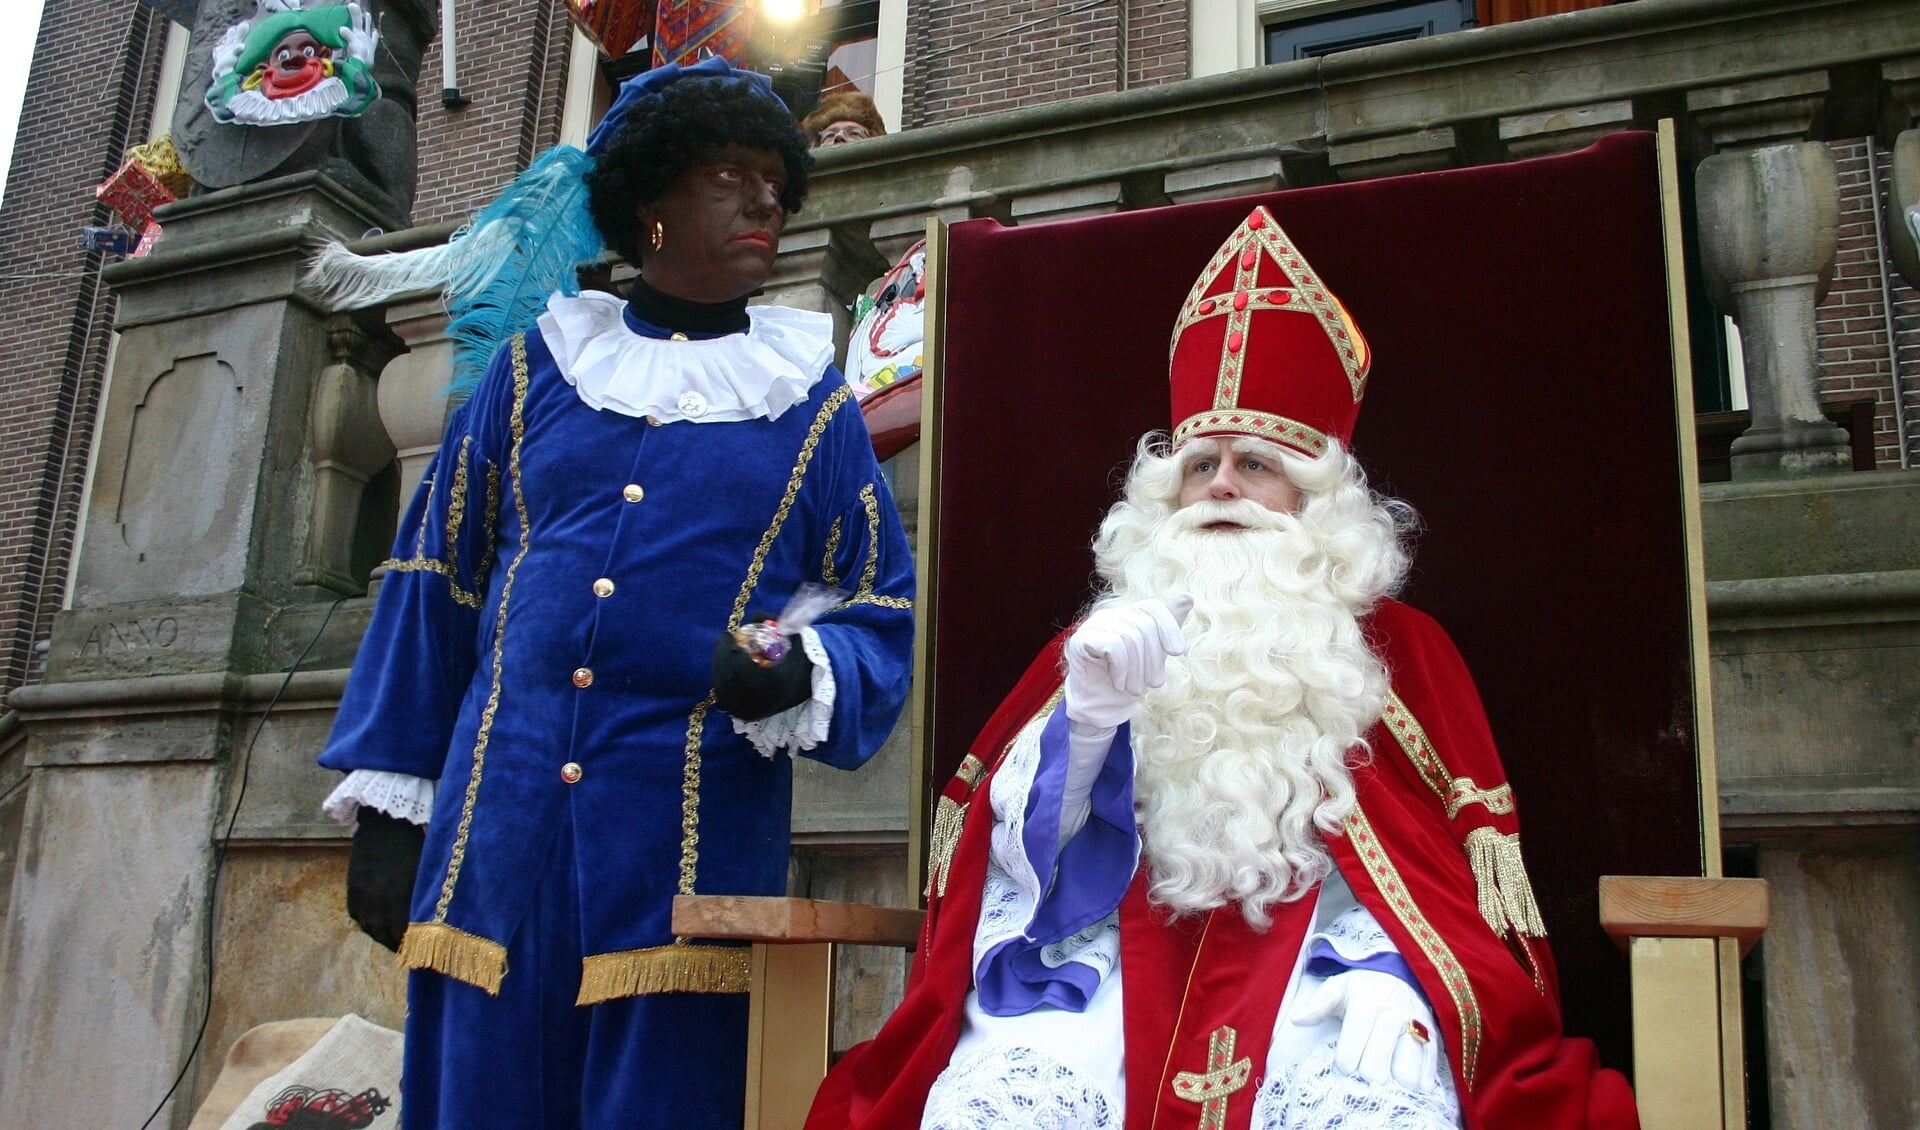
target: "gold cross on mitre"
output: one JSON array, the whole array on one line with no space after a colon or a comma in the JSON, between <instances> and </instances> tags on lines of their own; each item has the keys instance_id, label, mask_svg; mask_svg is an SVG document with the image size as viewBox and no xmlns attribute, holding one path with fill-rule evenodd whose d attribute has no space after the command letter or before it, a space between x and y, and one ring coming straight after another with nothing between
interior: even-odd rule
<instances>
[{"instance_id":1,"label":"gold cross on mitre","mask_svg":"<svg viewBox=\"0 0 1920 1130\"><path fill-rule=\"evenodd\" d=\"M1210 1034L1207 1072L1180 1072L1173 1077L1172 1086L1177 1098L1202 1105L1199 1130L1220 1130L1225 1124L1229 1096L1244 1087L1250 1081L1251 1058L1232 1059L1237 1034L1232 1027L1224 1026Z\"/></svg>"}]
</instances>

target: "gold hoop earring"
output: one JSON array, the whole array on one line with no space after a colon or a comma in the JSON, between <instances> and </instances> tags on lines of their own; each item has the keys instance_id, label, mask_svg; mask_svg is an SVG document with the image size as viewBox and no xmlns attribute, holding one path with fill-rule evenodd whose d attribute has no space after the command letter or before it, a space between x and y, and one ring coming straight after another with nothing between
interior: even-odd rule
<instances>
[{"instance_id":1,"label":"gold hoop earring","mask_svg":"<svg viewBox=\"0 0 1920 1130\"><path fill-rule=\"evenodd\" d=\"M651 249L657 252L662 248L664 241L664 228L661 221L657 220L651 225L650 244Z\"/></svg>"}]
</instances>

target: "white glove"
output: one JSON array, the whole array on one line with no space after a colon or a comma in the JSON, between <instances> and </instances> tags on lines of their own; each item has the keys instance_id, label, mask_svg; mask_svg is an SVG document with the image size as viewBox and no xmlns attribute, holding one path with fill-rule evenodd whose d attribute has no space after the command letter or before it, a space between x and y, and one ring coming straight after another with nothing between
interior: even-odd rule
<instances>
[{"instance_id":1,"label":"white glove","mask_svg":"<svg viewBox=\"0 0 1920 1130\"><path fill-rule=\"evenodd\" d=\"M1164 685L1167 656L1183 654L1187 647L1180 626L1192 608L1192 597L1182 594L1169 601L1153 598L1101 609L1088 617L1067 643L1064 709L1075 728L1087 731L1111 730L1130 718L1137 702L1150 689Z\"/></svg>"},{"instance_id":2,"label":"white glove","mask_svg":"<svg viewBox=\"0 0 1920 1130\"><path fill-rule=\"evenodd\" d=\"M1334 1016L1344 1017L1333 1060L1339 1070L1376 1086L1390 1080L1416 1093L1438 1089L1438 1053L1437 1030L1432 1012L1414 989L1392 974L1362 969L1351 969L1328 978L1305 1003L1292 1022L1305 1026L1317 1025Z\"/></svg>"},{"instance_id":3,"label":"white glove","mask_svg":"<svg viewBox=\"0 0 1920 1130\"><path fill-rule=\"evenodd\" d=\"M342 30L348 55L370 67L375 63L375 50L377 35L373 16L362 9L360 4L348 2L349 24Z\"/></svg>"}]
</instances>

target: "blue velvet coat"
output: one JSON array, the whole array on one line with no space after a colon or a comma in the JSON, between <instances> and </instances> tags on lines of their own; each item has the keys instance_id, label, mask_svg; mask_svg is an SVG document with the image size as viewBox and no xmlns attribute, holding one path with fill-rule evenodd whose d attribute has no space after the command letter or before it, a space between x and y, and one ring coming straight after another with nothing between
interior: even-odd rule
<instances>
[{"instance_id":1,"label":"blue velvet coat","mask_svg":"<svg viewBox=\"0 0 1920 1130\"><path fill-rule=\"evenodd\" d=\"M676 943L668 917L675 893L784 894L787 874L792 770L786 757L762 758L711 702L710 658L715 635L751 613L775 614L803 581L827 581L849 590L848 601L816 622L837 686L829 738L807 755L846 769L861 765L887 737L906 695L911 665L912 569L908 547L855 401L831 367L802 401L770 421L656 424L584 405L535 331L503 348L472 397L458 410L409 510L321 764L338 770L377 769L440 780L401 959L496 992L507 975L505 944L525 915L544 862L560 850L576 861L583 966L580 1003L655 992L744 990L745 950Z\"/></svg>"}]
</instances>

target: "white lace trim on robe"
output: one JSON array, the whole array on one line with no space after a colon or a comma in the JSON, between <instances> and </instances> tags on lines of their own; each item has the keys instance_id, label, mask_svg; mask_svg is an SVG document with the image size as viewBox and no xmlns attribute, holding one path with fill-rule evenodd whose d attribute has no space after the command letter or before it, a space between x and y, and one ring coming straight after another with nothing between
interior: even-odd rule
<instances>
[{"instance_id":1,"label":"white lace trim on robe","mask_svg":"<svg viewBox=\"0 0 1920 1130\"><path fill-rule=\"evenodd\" d=\"M1115 1100L1075 1070L1037 1047L986 1045L953 1060L932 1085L922 1117L921 1130L1119 1130L1124 1112Z\"/></svg>"},{"instance_id":2,"label":"white lace trim on robe","mask_svg":"<svg viewBox=\"0 0 1920 1130\"><path fill-rule=\"evenodd\" d=\"M1283 1071L1269 1076L1258 1092L1250 1122L1251 1130L1459 1130L1459 1105L1451 1073L1443 1052L1438 1071L1440 1087L1428 1092L1414 1092L1391 1080L1376 1085L1340 1071L1334 1062L1336 1043L1328 1040Z\"/></svg>"},{"instance_id":3,"label":"white lace trim on robe","mask_svg":"<svg viewBox=\"0 0 1920 1130\"><path fill-rule=\"evenodd\" d=\"M828 314L776 306L748 306L749 329L743 333L698 340L656 339L633 332L622 317L626 302L605 292L589 291L576 296L553 295L537 324L562 376L574 387L581 400L592 408L666 423L682 421L709 423L778 418L787 409L804 400L833 360L832 319Z\"/></svg>"},{"instance_id":4,"label":"white lace trim on robe","mask_svg":"<svg viewBox=\"0 0 1920 1130\"><path fill-rule=\"evenodd\" d=\"M803 649L813 665L811 675L811 698L781 713L754 721L733 720L734 733L745 736L763 757L772 758L777 751L784 749L791 755L800 751L811 750L829 735L837 689L828 654L815 629L809 626L799 633Z\"/></svg>"},{"instance_id":5,"label":"white lace trim on robe","mask_svg":"<svg viewBox=\"0 0 1920 1130\"><path fill-rule=\"evenodd\" d=\"M977 972L994 947L1008 940L1027 936L1052 875L1055 860L1036 861L1028 858L1024 834L1027 800L1040 764L1041 736L1051 712L1032 720L1017 736L1007 759L995 775L989 796L995 813L988 872L973 950L973 966ZM1072 961L1087 966L1104 979L1119 959L1118 908L1069 937L1043 948L1040 959L1051 969Z\"/></svg>"},{"instance_id":6,"label":"white lace trim on robe","mask_svg":"<svg viewBox=\"0 0 1920 1130\"><path fill-rule=\"evenodd\" d=\"M350 772L323 802L322 812L343 824L354 822L359 808L364 805L393 817L420 825L429 824L437 790L437 781L389 771L358 769Z\"/></svg>"}]
</instances>

